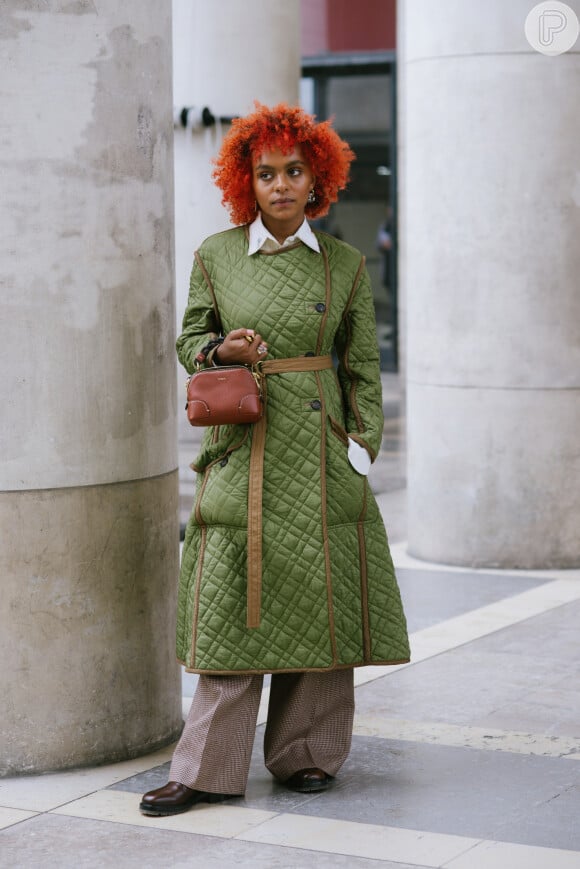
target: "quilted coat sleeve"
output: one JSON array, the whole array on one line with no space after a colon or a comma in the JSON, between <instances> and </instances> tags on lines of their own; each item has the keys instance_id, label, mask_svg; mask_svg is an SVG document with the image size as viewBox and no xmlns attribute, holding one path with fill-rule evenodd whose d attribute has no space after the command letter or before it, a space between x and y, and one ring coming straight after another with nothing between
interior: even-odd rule
<instances>
[{"instance_id":1,"label":"quilted coat sleeve","mask_svg":"<svg viewBox=\"0 0 580 869\"><path fill-rule=\"evenodd\" d=\"M188 304L184 314L182 331L176 343L178 359L189 374L193 372L195 364L195 356L209 341L218 337L219 327L216 317L212 294L206 277L196 257L191 274Z\"/></svg>"},{"instance_id":2,"label":"quilted coat sleeve","mask_svg":"<svg viewBox=\"0 0 580 869\"><path fill-rule=\"evenodd\" d=\"M369 277L362 259L335 340L338 359L338 376L342 391L345 411L346 428L349 436L366 448L374 461L380 448L384 421L382 406L379 354L376 332L374 305Z\"/></svg>"}]
</instances>

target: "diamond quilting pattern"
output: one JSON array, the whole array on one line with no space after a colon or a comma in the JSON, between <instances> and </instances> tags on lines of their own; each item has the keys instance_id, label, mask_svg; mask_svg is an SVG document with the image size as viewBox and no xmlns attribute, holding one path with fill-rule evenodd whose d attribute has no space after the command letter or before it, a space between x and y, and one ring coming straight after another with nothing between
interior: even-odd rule
<instances>
[{"instance_id":1,"label":"diamond quilting pattern","mask_svg":"<svg viewBox=\"0 0 580 869\"><path fill-rule=\"evenodd\" d=\"M202 672L264 672L311 669L405 660L409 656L405 620L382 522L372 495L367 500L364 527L366 576L364 596L359 547L359 519L363 510L365 483L348 463L344 444L330 429L328 413L377 450L382 429L378 357L369 284L365 273L350 299L361 256L349 246L321 234L331 273L331 295L321 353L339 352L338 380L333 371L288 373L268 376L267 435L264 461L262 599L260 627L246 628L247 538L247 497L252 428L240 439L238 431L221 431L217 442L207 433L199 460L198 525L194 510L187 531L181 567L177 639L179 656L190 669ZM225 332L241 326L257 329L269 345L269 358L285 358L315 351L322 318L315 305L326 300L325 258L302 246L276 255L249 257L242 228L210 237L200 251L216 295ZM190 300L177 348L185 367L217 326L208 285L197 265L192 274ZM365 661L365 626L372 655ZM228 451L228 462L220 465L219 456Z\"/></svg>"}]
</instances>

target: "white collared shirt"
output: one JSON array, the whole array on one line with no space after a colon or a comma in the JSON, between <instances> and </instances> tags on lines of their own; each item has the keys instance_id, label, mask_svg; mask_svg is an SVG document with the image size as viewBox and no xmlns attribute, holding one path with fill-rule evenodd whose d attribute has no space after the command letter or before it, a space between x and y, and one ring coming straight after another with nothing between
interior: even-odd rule
<instances>
[{"instance_id":1,"label":"white collared shirt","mask_svg":"<svg viewBox=\"0 0 580 869\"><path fill-rule=\"evenodd\" d=\"M258 215L249 228L249 238L248 255L250 256L256 253L260 250L271 251L276 251L284 248L298 241L302 242L314 251L320 254L320 247L317 239L306 218L304 220L296 233L286 238L281 245L268 230L263 223L260 212Z\"/></svg>"}]
</instances>

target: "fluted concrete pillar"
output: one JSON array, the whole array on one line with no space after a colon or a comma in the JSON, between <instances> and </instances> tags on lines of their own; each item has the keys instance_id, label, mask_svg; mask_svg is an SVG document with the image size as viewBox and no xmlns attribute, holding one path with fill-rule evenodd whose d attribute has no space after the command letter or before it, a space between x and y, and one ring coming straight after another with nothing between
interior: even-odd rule
<instances>
[{"instance_id":1,"label":"fluted concrete pillar","mask_svg":"<svg viewBox=\"0 0 580 869\"><path fill-rule=\"evenodd\" d=\"M401 0L399 41L404 103L402 131L404 236L402 272L407 300L408 343L409 551L419 558L464 565L539 568L580 565L580 179L578 157L580 121L577 105L580 88L580 46L556 57L546 57L529 46L523 28L532 4L526 0L504 2ZM580 13L579 3L574 0L568 4Z\"/></svg>"},{"instance_id":2,"label":"fluted concrete pillar","mask_svg":"<svg viewBox=\"0 0 580 869\"><path fill-rule=\"evenodd\" d=\"M173 261L173 179L170 4L151 0L4 1L0 18L0 158L2 185L0 213L0 339L1 371L0 582L1 733L0 774L40 771L125 759L171 741L180 727L180 685L174 650L174 606L178 556Z\"/></svg>"}]
</instances>

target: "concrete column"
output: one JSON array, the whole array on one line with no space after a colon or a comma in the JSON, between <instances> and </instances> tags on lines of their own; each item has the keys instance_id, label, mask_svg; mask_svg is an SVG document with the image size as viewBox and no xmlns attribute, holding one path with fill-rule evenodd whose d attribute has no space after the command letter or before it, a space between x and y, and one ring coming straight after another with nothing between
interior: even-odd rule
<instances>
[{"instance_id":1,"label":"concrete column","mask_svg":"<svg viewBox=\"0 0 580 869\"><path fill-rule=\"evenodd\" d=\"M2 606L0 612L1 776L124 759L153 749L175 738L181 723L179 672L174 655L174 609L178 557L173 262L173 179L170 6L157 0L4 1L0 21L0 164L3 184L0 217L0 404L2 408L0 502Z\"/></svg>"},{"instance_id":2,"label":"concrete column","mask_svg":"<svg viewBox=\"0 0 580 869\"><path fill-rule=\"evenodd\" d=\"M420 558L463 565L534 568L579 566L580 562L580 248L580 174L578 165L580 66L579 45L561 56L547 57L534 51L524 36L524 23L532 4L526 0L503 2L402 0L400 39L405 101L402 144L405 155L402 277L407 298L408 342L409 552ZM580 14L577 0L568 3Z\"/></svg>"},{"instance_id":3,"label":"concrete column","mask_svg":"<svg viewBox=\"0 0 580 869\"><path fill-rule=\"evenodd\" d=\"M271 106L283 100L295 105L298 101L300 72L300 0L253 0L249 4L234 0L222 0L218 3L205 0L173 0L174 20L174 100L176 108L208 106L214 115L228 117L245 114L253 110L254 99ZM228 214L221 204L221 194L211 180L212 158L216 156L228 126L219 125L213 128L186 131L177 129L175 139L176 217L176 262L177 316L180 323L186 303L194 250L207 235L231 227Z\"/></svg>"}]
</instances>

